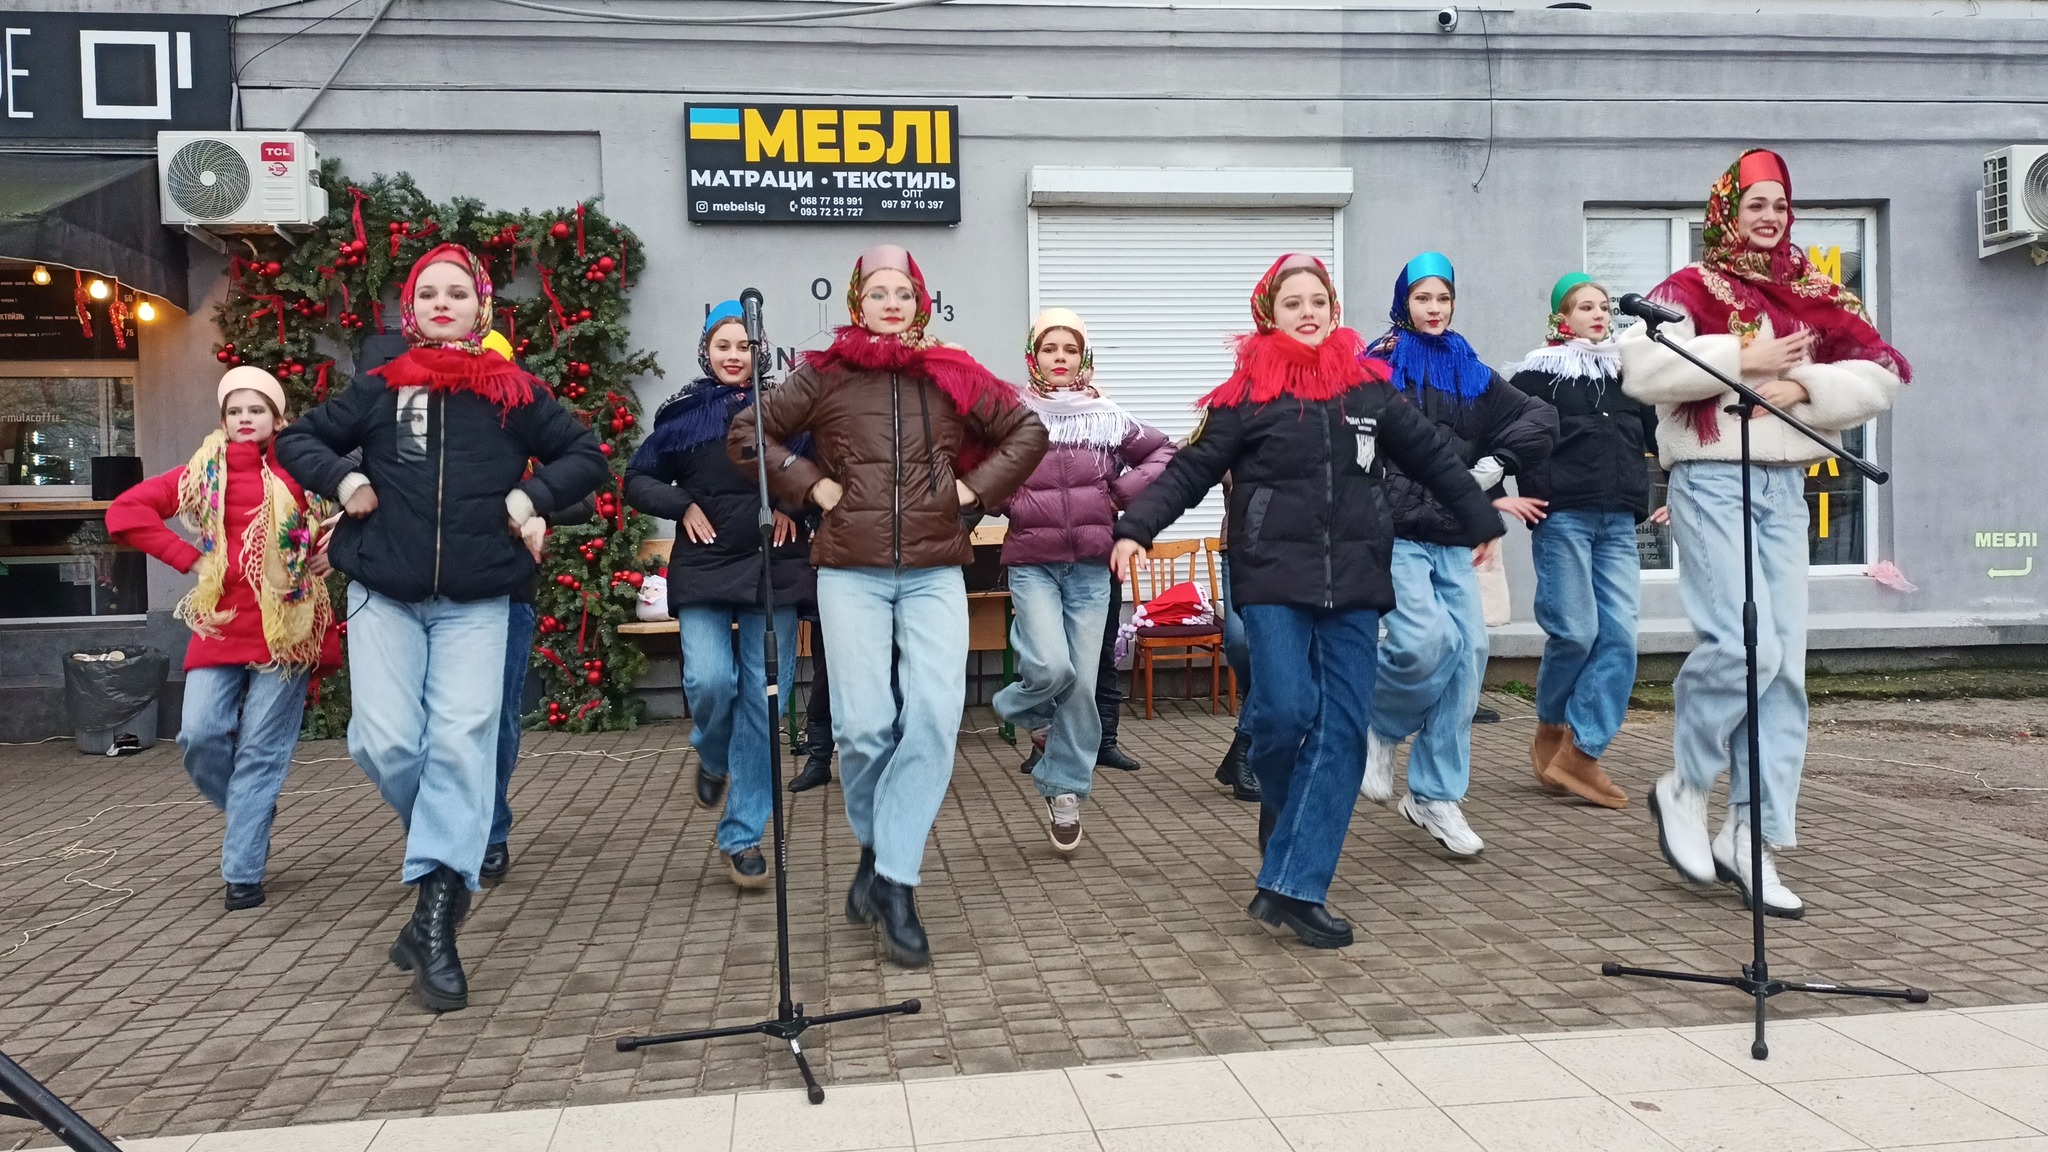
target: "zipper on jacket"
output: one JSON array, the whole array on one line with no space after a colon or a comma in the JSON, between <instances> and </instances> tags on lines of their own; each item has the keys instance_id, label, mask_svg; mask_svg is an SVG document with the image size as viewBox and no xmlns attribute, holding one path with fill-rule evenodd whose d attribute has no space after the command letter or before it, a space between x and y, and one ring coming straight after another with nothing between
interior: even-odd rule
<instances>
[{"instance_id":1,"label":"zipper on jacket","mask_svg":"<svg viewBox=\"0 0 2048 1152\"><path fill-rule=\"evenodd\" d=\"M1334 609L1333 567L1331 555L1332 541L1330 526L1335 514L1334 473L1333 467L1334 441L1331 430L1332 416L1326 410L1322 420L1325 445L1323 466L1326 494L1326 515L1323 522L1322 535L1322 552L1324 583L1324 609Z\"/></svg>"},{"instance_id":2,"label":"zipper on jacket","mask_svg":"<svg viewBox=\"0 0 2048 1152\"><path fill-rule=\"evenodd\" d=\"M917 384L925 447L927 458L929 494L936 496L940 490L936 470L936 453L935 442L932 435L930 416L924 380L919 380Z\"/></svg>"},{"instance_id":3,"label":"zipper on jacket","mask_svg":"<svg viewBox=\"0 0 2048 1152\"><path fill-rule=\"evenodd\" d=\"M892 565L898 568L902 567L902 493L903 473L902 430L900 396L900 377L892 372L891 381L892 450Z\"/></svg>"},{"instance_id":4,"label":"zipper on jacket","mask_svg":"<svg viewBox=\"0 0 2048 1152\"><path fill-rule=\"evenodd\" d=\"M435 534L435 553L432 596L439 596L439 578L441 570L443 527L443 501L445 488L446 432L447 413L446 408L446 395L441 396L439 450L439 461L437 469L436 513Z\"/></svg>"}]
</instances>

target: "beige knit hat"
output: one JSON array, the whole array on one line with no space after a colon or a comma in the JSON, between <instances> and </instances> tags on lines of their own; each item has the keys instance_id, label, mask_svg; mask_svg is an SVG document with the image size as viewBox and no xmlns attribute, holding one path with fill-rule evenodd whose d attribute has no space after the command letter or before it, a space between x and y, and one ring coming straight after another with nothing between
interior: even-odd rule
<instances>
[{"instance_id":1,"label":"beige knit hat","mask_svg":"<svg viewBox=\"0 0 2048 1152\"><path fill-rule=\"evenodd\" d=\"M224 410L227 399L234 392L240 390L253 390L264 396L271 404L276 414L282 417L286 410L285 394L279 382L270 372L252 365L241 365L229 369L222 377L217 388L217 408Z\"/></svg>"}]
</instances>

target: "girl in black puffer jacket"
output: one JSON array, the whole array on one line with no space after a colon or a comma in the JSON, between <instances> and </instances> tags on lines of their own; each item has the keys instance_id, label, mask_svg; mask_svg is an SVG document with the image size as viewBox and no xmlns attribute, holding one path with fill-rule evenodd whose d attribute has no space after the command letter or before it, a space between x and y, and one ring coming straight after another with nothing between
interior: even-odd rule
<instances>
[{"instance_id":1,"label":"girl in black puffer jacket","mask_svg":"<svg viewBox=\"0 0 2048 1152\"><path fill-rule=\"evenodd\" d=\"M1635 677L1639 563L1634 529L1649 513L1648 451L1654 444L1656 410L1623 393L1619 349L1612 340L1608 292L1583 272L1563 276L1552 290L1549 340L1514 369L1513 387L1555 408L1560 422L1560 440L1549 461L1521 473L1519 492L1537 505L1531 536L1537 576L1534 612L1548 638L1537 680L1538 729L1531 747L1532 766L1541 787L1613 809L1626 806L1626 796L1597 763L1622 722Z\"/></svg>"},{"instance_id":2,"label":"girl in black puffer jacket","mask_svg":"<svg viewBox=\"0 0 2048 1152\"><path fill-rule=\"evenodd\" d=\"M653 430L637 452L624 478L627 502L644 513L676 521L677 534L669 562L669 606L678 622L684 688L693 720L692 744L698 754L697 801L705 807L725 803L716 841L736 885L755 889L773 883L760 844L772 806L775 716L769 714L763 658L765 617L760 599L759 480L730 460L725 441L734 417L753 403L752 381L754 355L736 301L713 307L698 347L702 376L658 408ZM806 557L809 541L796 510L774 509L774 549L770 560L779 653L777 701L786 701L795 661L798 610L815 598L815 577Z\"/></svg>"}]
</instances>

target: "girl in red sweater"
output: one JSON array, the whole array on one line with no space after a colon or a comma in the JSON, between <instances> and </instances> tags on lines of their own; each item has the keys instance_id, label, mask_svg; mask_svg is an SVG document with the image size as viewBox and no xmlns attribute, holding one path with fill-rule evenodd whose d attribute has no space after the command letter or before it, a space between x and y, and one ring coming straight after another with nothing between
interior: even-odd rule
<instances>
[{"instance_id":1,"label":"girl in red sweater","mask_svg":"<svg viewBox=\"0 0 2048 1152\"><path fill-rule=\"evenodd\" d=\"M261 368L240 365L224 375L217 390L223 428L209 435L185 465L142 482L115 500L106 515L111 537L198 579L173 612L193 630L186 654L183 717L178 739L188 773L202 794L227 815L221 863L228 911L259 907L275 809L299 732L309 676L339 666L339 642L325 583L326 559L316 540L320 525L301 486L276 463L272 441L283 420L284 394L277 380ZM164 526L174 514L199 537L196 547Z\"/></svg>"}]
</instances>

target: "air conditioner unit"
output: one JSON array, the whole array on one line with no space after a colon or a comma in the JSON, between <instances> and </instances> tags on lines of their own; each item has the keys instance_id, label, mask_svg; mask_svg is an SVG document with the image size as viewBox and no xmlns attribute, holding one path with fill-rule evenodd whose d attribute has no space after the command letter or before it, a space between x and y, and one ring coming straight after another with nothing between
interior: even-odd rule
<instances>
[{"instance_id":1,"label":"air conditioner unit","mask_svg":"<svg viewBox=\"0 0 2048 1152\"><path fill-rule=\"evenodd\" d=\"M2042 241L2048 234L2048 145L2012 145L1986 155L1983 162L1983 182L1978 194L1978 222L1980 258Z\"/></svg>"},{"instance_id":2,"label":"air conditioner unit","mask_svg":"<svg viewBox=\"0 0 2048 1152\"><path fill-rule=\"evenodd\" d=\"M327 191L317 183L318 155L308 135L296 132L161 132L158 136L159 187L163 224L216 231L263 231L313 225L327 215Z\"/></svg>"}]
</instances>

